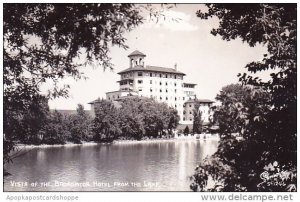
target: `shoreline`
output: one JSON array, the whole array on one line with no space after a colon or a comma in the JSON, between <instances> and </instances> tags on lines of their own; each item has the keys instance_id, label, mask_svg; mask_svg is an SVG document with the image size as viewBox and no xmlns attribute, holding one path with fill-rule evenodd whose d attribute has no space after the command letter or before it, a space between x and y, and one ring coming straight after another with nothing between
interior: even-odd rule
<instances>
[{"instance_id":1,"label":"shoreline","mask_svg":"<svg viewBox=\"0 0 300 202\"><path fill-rule=\"evenodd\" d=\"M187 138L172 138L164 139L162 138L142 140L114 140L113 142L109 143L103 143L91 141L92 142L83 142L80 144L73 143L71 142L67 142L66 144L62 144L46 145L48 144L37 145L17 144L16 147L18 149L25 149L42 148L46 148L65 147L84 146L104 145L115 144L130 144L149 143L169 142L189 141L194 141L213 140L218 140L218 138L214 137L210 137L206 139L197 139L189 137L185 137Z\"/></svg>"},{"instance_id":2,"label":"shoreline","mask_svg":"<svg viewBox=\"0 0 300 202\"><path fill-rule=\"evenodd\" d=\"M120 144L128 144L145 143L149 143L168 142L172 142L178 140L174 138L169 138L171 139L158 139L140 140L114 140L113 142L109 143L93 142L95 141L87 142L82 142L81 144L71 143L73 142L68 142L65 144L60 144L48 145L46 144L36 145L18 144L16 145L17 149L24 149L43 148L48 148L61 147L65 147L84 146L88 146L101 145Z\"/></svg>"},{"instance_id":3,"label":"shoreline","mask_svg":"<svg viewBox=\"0 0 300 202\"><path fill-rule=\"evenodd\" d=\"M25 148L25 149L32 148L44 148L61 147L70 147L83 145L87 146L91 146L99 144L103 144L104 143L90 142L83 142L80 144L73 143L69 142L68 142L64 144L59 144L49 145L45 144L37 145L18 144L15 146L19 149L20 147L20 149Z\"/></svg>"}]
</instances>

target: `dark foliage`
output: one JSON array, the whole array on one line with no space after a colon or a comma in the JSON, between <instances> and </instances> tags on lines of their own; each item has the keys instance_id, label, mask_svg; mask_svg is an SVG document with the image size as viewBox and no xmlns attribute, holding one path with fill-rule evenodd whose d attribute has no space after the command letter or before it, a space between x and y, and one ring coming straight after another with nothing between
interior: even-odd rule
<instances>
[{"instance_id":1,"label":"dark foliage","mask_svg":"<svg viewBox=\"0 0 300 202\"><path fill-rule=\"evenodd\" d=\"M193 112L193 118L194 116L193 125L193 133L196 134L200 134L202 131L203 122L202 120L201 111L199 109L200 105L199 104L195 104Z\"/></svg>"},{"instance_id":2,"label":"dark foliage","mask_svg":"<svg viewBox=\"0 0 300 202\"><path fill-rule=\"evenodd\" d=\"M203 19L215 16L220 20L219 28L212 30L212 34L221 36L225 40L240 38L251 46L258 44L263 44L267 46L268 52L262 61L249 63L246 67L252 75L239 75L240 80L245 87L234 85L225 87L217 97L222 103L221 107L215 111L215 115L220 125L220 133L221 139L218 152L197 168L196 173L193 177L194 182L190 187L195 191L199 190L224 191L295 191L296 189L297 141L296 137L297 123L296 113L297 105L296 90L297 86L296 55L296 4L208 4L208 13L198 12L198 16ZM257 71L274 70L269 81L265 81L253 76ZM211 189L206 188L207 176L211 176L217 185Z\"/></svg>"},{"instance_id":3,"label":"dark foliage","mask_svg":"<svg viewBox=\"0 0 300 202\"><path fill-rule=\"evenodd\" d=\"M169 108L166 104L157 102L152 99L146 98L137 98L127 98L117 102L111 102L103 100L97 104L95 112L96 112L96 116L94 120L94 140L101 142L111 142L117 139L128 139L140 140L145 137L152 138L162 137L162 133L169 133L171 136L171 131L177 127L179 121L179 117L176 110Z\"/></svg>"},{"instance_id":4,"label":"dark foliage","mask_svg":"<svg viewBox=\"0 0 300 202\"><path fill-rule=\"evenodd\" d=\"M183 132L185 135L188 135L190 131L188 126L186 126Z\"/></svg>"}]
</instances>

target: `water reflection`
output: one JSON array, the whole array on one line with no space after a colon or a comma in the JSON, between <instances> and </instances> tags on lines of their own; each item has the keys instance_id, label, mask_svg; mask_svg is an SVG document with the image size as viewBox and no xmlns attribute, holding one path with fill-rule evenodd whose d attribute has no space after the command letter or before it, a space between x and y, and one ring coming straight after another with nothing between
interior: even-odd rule
<instances>
[{"instance_id":1,"label":"water reflection","mask_svg":"<svg viewBox=\"0 0 300 202\"><path fill-rule=\"evenodd\" d=\"M196 141L191 140L187 141L168 141L145 143L125 143L109 145L97 145L89 146L85 145L68 147L36 148L15 160L13 164L8 165L6 169L13 175L5 179L4 188L5 191L190 191L189 187L190 183L189 178L194 172L195 167L205 156L213 154L216 151L218 143L216 140ZM23 187L16 187L11 184L12 181L21 182L28 182L28 186ZM64 186L54 186L54 181L74 183ZM79 182L84 183L89 183L89 186L78 186L74 184ZM38 182L38 187L33 187L29 186L30 182ZM50 182L50 186L44 187L39 185L45 182ZM102 186L95 186L96 182L100 184ZM145 182L150 184L144 186Z\"/></svg>"}]
</instances>

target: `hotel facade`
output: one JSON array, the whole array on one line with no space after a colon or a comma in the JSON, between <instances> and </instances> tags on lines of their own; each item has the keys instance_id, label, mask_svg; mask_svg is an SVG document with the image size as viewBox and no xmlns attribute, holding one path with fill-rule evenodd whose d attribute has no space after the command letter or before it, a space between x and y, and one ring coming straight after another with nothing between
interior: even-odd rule
<instances>
[{"instance_id":1,"label":"hotel facade","mask_svg":"<svg viewBox=\"0 0 300 202\"><path fill-rule=\"evenodd\" d=\"M126 69L118 73L120 75L119 86L119 90L106 93L106 100L115 101L131 96L138 96L151 98L159 102L164 102L169 106L177 110L180 117L180 124L192 124L193 120L193 110L196 102L199 104L202 115L203 122L209 122L209 107L213 102L206 99L197 99L196 97L195 90L196 84L184 82L185 73L178 71L176 66L172 68L145 65L145 59L146 55L137 50L128 55L129 59L129 68ZM97 100L90 102L92 111L93 111Z\"/></svg>"}]
</instances>

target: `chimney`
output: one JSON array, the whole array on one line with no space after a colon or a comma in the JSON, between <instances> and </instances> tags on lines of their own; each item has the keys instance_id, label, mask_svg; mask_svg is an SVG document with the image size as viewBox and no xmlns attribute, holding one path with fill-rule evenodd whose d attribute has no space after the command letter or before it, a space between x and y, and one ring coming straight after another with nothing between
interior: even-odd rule
<instances>
[{"instance_id":1,"label":"chimney","mask_svg":"<svg viewBox=\"0 0 300 202\"><path fill-rule=\"evenodd\" d=\"M175 63L174 68L177 72L177 63Z\"/></svg>"}]
</instances>

